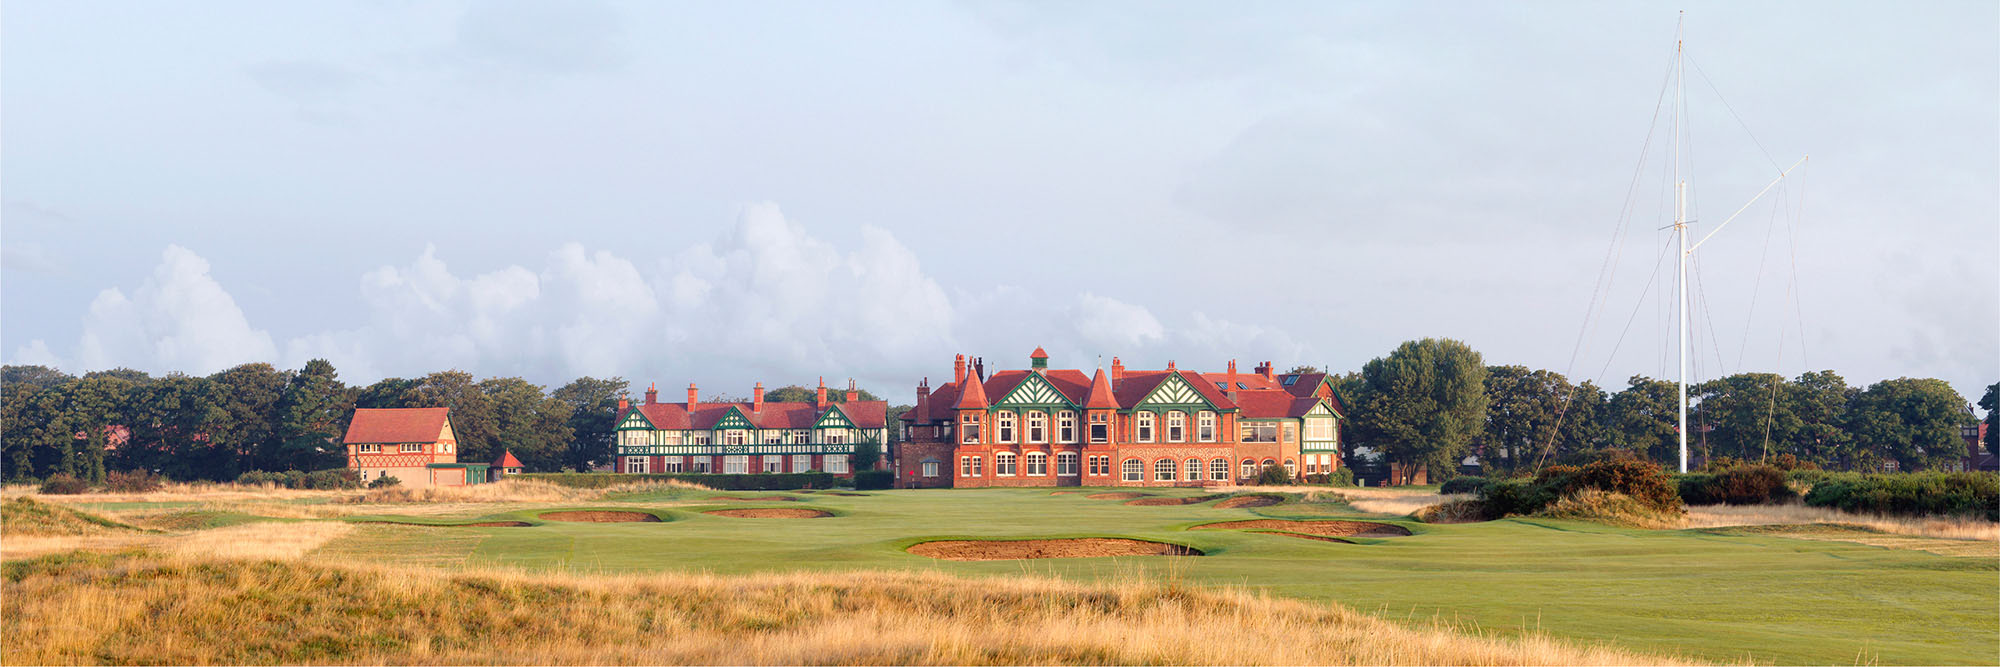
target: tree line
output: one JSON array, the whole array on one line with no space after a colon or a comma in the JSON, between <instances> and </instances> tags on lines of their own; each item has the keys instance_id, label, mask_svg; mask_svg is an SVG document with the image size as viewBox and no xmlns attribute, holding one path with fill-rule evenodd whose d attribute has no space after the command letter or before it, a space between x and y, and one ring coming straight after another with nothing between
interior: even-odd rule
<instances>
[{"instance_id":1,"label":"tree line","mask_svg":"<svg viewBox=\"0 0 2000 667\"><path fill-rule=\"evenodd\" d=\"M1439 477L1450 477L1467 455L1476 455L1486 476L1529 474L1551 464L1576 464L1608 458L1634 458L1678 465L1677 387L1673 382L1634 375L1623 389L1611 393L1587 380L1576 384L1560 373L1515 365L1487 366L1480 354L1456 339L1424 339L1404 343L1388 355L1333 380L1349 411L1346 434L1349 443L1366 447L1386 462L1423 465ZM1771 460L1782 456L1832 470L1937 470L1953 468L1968 452L1961 429L1978 421L1965 398L1944 381L1930 378L1897 378L1855 388L1833 371L1821 370L1789 378L1767 373L1740 373L1688 386L1690 459ZM1989 425L1984 446L1992 452L2000 383L1994 383L1979 401Z\"/></svg>"}]
</instances>

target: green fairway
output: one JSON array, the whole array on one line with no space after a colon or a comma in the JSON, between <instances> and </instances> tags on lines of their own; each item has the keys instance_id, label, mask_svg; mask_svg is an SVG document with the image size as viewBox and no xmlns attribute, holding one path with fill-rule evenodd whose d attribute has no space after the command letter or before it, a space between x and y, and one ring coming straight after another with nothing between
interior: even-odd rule
<instances>
[{"instance_id":1,"label":"green fairway","mask_svg":"<svg viewBox=\"0 0 2000 667\"><path fill-rule=\"evenodd\" d=\"M367 524L318 555L344 560L603 571L687 570L726 573L802 570L913 569L993 576L1040 574L1082 578L1171 577L1198 584L1260 588L1282 596L1335 601L1392 619L1443 620L1463 627L1506 632L1526 630L1708 660L1790 663L1992 664L1999 660L2000 562L1771 535L1632 530L1578 522L1518 519L1455 526L1392 520L1416 533L1407 537L1351 538L1352 544L1234 530L1187 530L1205 522L1259 518L1375 518L1339 504L1292 503L1252 509L1215 509L1214 502L1177 506L1136 506L1039 489L880 491L868 496L802 495L797 502L728 502L702 496L617 498L618 509L646 508L664 520L656 523L567 523L533 518L557 505L498 506L493 514L453 516L450 521L520 519L528 527L438 528ZM1201 557L1146 557L964 562L936 560L903 552L909 545L933 538L1126 537L1189 545L1208 554ZM725 518L700 513L722 507L822 508L838 516L814 519Z\"/></svg>"}]
</instances>

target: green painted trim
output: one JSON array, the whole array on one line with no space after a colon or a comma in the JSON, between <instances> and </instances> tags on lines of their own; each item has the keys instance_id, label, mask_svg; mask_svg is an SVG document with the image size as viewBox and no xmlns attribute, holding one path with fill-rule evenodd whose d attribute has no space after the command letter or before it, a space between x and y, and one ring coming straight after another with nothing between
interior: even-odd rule
<instances>
[{"instance_id":1,"label":"green painted trim","mask_svg":"<svg viewBox=\"0 0 2000 667\"><path fill-rule=\"evenodd\" d=\"M1060 409L1081 410L1080 406L1069 401L1068 397L1059 390L1040 373L1029 373L1027 377L1019 383L1000 399L989 406L988 410L1004 407L1015 410L1026 408L1043 409L1047 410ZM1016 401L1013 398L1028 388L1031 382L1038 383L1038 388L1060 399L1061 403Z\"/></svg>"},{"instance_id":2,"label":"green painted trim","mask_svg":"<svg viewBox=\"0 0 2000 667\"><path fill-rule=\"evenodd\" d=\"M854 429L858 428L849 417L845 415L839 404L830 404L829 409L819 418L811 428L815 429L828 428L843 428ZM837 426L829 426L830 422L840 424Z\"/></svg>"},{"instance_id":3,"label":"green painted trim","mask_svg":"<svg viewBox=\"0 0 2000 667\"><path fill-rule=\"evenodd\" d=\"M707 430L712 431L738 430L761 431L747 416L743 414L738 406L732 405L726 414ZM738 426L732 424L732 418L742 424Z\"/></svg>"}]
</instances>

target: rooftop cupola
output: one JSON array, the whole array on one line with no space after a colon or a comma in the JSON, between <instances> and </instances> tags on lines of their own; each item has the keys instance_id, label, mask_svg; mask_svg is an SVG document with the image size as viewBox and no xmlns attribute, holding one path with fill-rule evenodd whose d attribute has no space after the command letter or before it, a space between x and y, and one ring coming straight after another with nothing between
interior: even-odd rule
<instances>
[{"instance_id":1,"label":"rooftop cupola","mask_svg":"<svg viewBox=\"0 0 2000 667\"><path fill-rule=\"evenodd\" d=\"M1030 355L1030 364L1032 369L1037 370L1044 370L1047 368L1049 355L1043 348L1038 346Z\"/></svg>"}]
</instances>

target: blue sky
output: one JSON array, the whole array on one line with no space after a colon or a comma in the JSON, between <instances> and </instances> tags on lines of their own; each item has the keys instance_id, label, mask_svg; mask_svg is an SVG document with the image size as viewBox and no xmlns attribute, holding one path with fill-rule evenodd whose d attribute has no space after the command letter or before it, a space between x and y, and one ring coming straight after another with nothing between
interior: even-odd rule
<instances>
[{"instance_id":1,"label":"blue sky","mask_svg":"<svg viewBox=\"0 0 2000 667\"><path fill-rule=\"evenodd\" d=\"M897 397L965 351L1010 368L1041 344L1065 367L1121 356L1134 366L1221 367L1229 358L1354 369L1409 337L1466 339L1491 362L1551 368L1617 388L1631 375L1672 373L1655 264L1664 199L1657 142L1622 217L1670 56L1677 10L1687 8L1696 220L1718 222L1801 154L1810 166L1702 248L1701 374L1833 368L1858 385L1896 376L1942 376L1970 397L2000 376L2000 129L2000 11L1991 3L1465 3L772 3L376 2L6 3L0 58L0 354L8 362L207 373L240 362L330 358L351 383L454 367L557 384L584 373L729 390L851 376ZM1578 339L1608 247L1617 267L1591 330Z\"/></svg>"}]
</instances>

